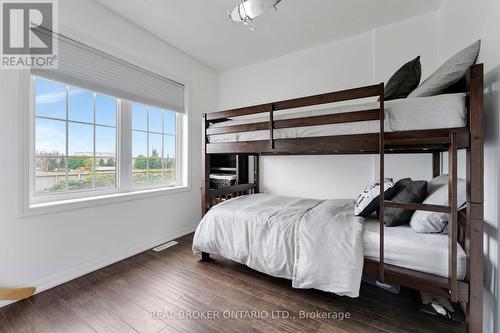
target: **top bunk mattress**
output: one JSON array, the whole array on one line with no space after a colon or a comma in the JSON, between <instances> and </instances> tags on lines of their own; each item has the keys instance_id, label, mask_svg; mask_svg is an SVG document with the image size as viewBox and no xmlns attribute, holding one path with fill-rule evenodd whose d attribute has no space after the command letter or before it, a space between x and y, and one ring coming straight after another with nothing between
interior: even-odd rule
<instances>
[{"instance_id":1,"label":"top bunk mattress","mask_svg":"<svg viewBox=\"0 0 500 333\"><path fill-rule=\"evenodd\" d=\"M385 132L455 128L466 127L466 93L459 93L425 97L399 99L385 102ZM285 139L342 135L375 133L379 133L379 120L346 123L299 127L279 129L274 129L274 139ZM345 105L318 109L318 105L313 108L304 108L274 112L273 120L281 120L367 110L379 108L379 102ZM269 139L269 130L259 130L257 131L210 135L208 139L210 143L266 140ZM217 128L227 126L248 124L269 121L269 114L256 114L231 118L225 121L210 125L210 128Z\"/></svg>"}]
</instances>

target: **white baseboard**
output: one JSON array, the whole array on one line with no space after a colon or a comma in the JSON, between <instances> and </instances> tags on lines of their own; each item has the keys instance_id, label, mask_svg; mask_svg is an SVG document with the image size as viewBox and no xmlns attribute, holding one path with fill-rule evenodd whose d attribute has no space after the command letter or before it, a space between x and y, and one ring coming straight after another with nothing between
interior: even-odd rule
<instances>
[{"instance_id":1,"label":"white baseboard","mask_svg":"<svg viewBox=\"0 0 500 333\"><path fill-rule=\"evenodd\" d=\"M197 225L193 225L182 229L169 235L165 236L161 239L155 240L144 244L140 244L128 250L113 254L88 263L83 264L75 268L59 273L50 276L31 283L25 284L36 288L36 293L39 293L87 274L132 256L150 249L167 242L191 233L195 230ZM0 308L16 302L17 301L0 301Z\"/></svg>"}]
</instances>

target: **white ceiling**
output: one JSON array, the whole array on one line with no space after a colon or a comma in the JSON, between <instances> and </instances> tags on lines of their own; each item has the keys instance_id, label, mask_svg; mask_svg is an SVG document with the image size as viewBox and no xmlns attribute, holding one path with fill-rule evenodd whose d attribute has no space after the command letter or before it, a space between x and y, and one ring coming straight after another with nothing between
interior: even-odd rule
<instances>
[{"instance_id":1,"label":"white ceiling","mask_svg":"<svg viewBox=\"0 0 500 333\"><path fill-rule=\"evenodd\" d=\"M110 9L217 71L223 71L240 67L324 43L348 37L403 19L438 10L442 0L283 0L278 6L278 11L271 11L256 19L254 32L241 24L232 23L226 15L226 10L231 10L240 2L238 0L95 0Z\"/></svg>"}]
</instances>

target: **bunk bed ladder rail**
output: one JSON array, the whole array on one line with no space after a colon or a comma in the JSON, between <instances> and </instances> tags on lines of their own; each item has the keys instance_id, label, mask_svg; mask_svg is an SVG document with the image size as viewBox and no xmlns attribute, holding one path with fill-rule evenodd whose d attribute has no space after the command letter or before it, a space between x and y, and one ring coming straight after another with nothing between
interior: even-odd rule
<instances>
[{"instance_id":1,"label":"bunk bed ladder rail","mask_svg":"<svg viewBox=\"0 0 500 333\"><path fill-rule=\"evenodd\" d=\"M449 233L449 252L448 250L449 257L448 261L449 265L449 283L450 297L452 302L458 302L458 297L457 292L458 288L457 275L457 253L458 231L458 220L457 193L457 136L456 132L450 132L450 143L448 153L448 171L449 175L448 184L448 201L450 209L450 220L448 224L449 228L448 235Z\"/></svg>"},{"instance_id":2,"label":"bunk bed ladder rail","mask_svg":"<svg viewBox=\"0 0 500 333\"><path fill-rule=\"evenodd\" d=\"M385 172L384 167L385 145L385 128L384 124L385 120L384 105L384 83L380 83L379 88L379 125L380 123L379 132L379 182L380 186L379 219L380 226L379 233L379 253L378 276L378 281L384 284L385 280L384 248L384 210L385 206L384 189L384 184Z\"/></svg>"},{"instance_id":3,"label":"bunk bed ladder rail","mask_svg":"<svg viewBox=\"0 0 500 333\"><path fill-rule=\"evenodd\" d=\"M448 184L448 206L427 204L411 203L402 203L384 200L384 204L381 207L381 227L380 231L381 245L383 242L383 218L382 220L383 209L389 207L394 208L414 210L420 210L446 213L450 214L450 219L448 225L449 230L448 233L449 241L448 262L449 268L448 286L451 302L457 302L459 297L458 293L457 266L458 219L457 194L457 160L458 148L457 133L452 130L449 135L448 162L448 171L449 175ZM383 189L381 185L381 192L380 197L383 198ZM379 270L379 280L382 272L382 267ZM383 265L383 260L380 260L379 265ZM382 172L383 166L381 165L381 177L383 176ZM382 257L383 246L381 246L381 257ZM434 161L434 166L437 164Z\"/></svg>"}]
</instances>

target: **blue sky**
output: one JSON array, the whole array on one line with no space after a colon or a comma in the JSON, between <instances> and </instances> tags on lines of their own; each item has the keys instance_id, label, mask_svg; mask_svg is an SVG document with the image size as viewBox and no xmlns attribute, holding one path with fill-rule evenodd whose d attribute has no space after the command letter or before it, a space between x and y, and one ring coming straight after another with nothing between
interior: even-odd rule
<instances>
[{"instance_id":1,"label":"blue sky","mask_svg":"<svg viewBox=\"0 0 500 333\"><path fill-rule=\"evenodd\" d=\"M92 154L94 147L94 132L92 124L94 120L93 99L93 93L78 88L70 87L66 92L66 86L50 81L37 78L35 82L36 94L36 115L40 117L47 117L55 119L36 118L36 153L48 153L65 154L66 148L66 129L65 125L66 113L66 96L68 96L68 145L69 155L73 156L77 153ZM147 131L149 118L149 131L161 133L164 127L166 135L149 133L149 149L150 155L154 148L160 155L162 148L162 137L164 141L164 156L174 157L175 151L175 112L164 112L160 109L151 108L138 104L132 104L132 128ZM99 125L116 126L116 99L107 96L96 94L96 108L95 112L96 130L96 153L109 153L110 157L116 154L116 129ZM133 156L147 155L147 133L133 131ZM91 123L87 124L76 123L72 121Z\"/></svg>"}]
</instances>

